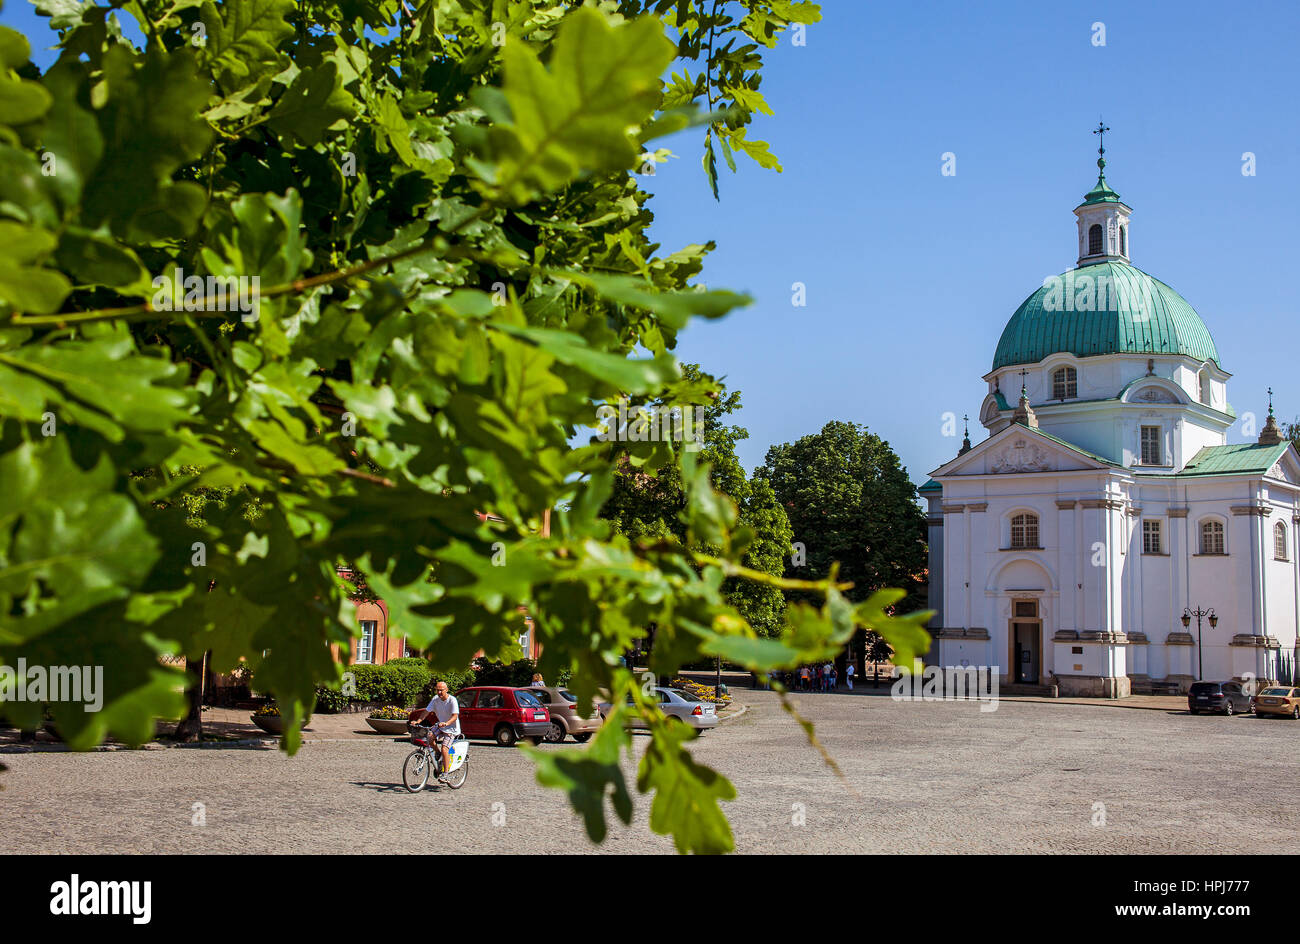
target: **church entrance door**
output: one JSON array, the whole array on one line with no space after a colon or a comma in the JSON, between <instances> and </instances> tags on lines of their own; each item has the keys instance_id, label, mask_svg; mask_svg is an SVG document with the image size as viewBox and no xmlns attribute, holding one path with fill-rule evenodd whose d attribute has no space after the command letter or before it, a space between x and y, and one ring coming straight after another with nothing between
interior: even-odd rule
<instances>
[{"instance_id":1,"label":"church entrance door","mask_svg":"<svg viewBox=\"0 0 1300 944\"><path fill-rule=\"evenodd\" d=\"M1036 622L1013 622L1013 629L1015 668L1015 682L1035 684L1039 681L1039 666L1040 656L1038 639L1040 623Z\"/></svg>"}]
</instances>

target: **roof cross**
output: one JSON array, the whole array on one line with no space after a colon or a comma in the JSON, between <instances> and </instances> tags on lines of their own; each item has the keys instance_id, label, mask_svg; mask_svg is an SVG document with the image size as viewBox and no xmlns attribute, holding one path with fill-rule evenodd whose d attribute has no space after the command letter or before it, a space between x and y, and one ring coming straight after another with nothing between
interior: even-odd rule
<instances>
[{"instance_id":1,"label":"roof cross","mask_svg":"<svg viewBox=\"0 0 1300 944\"><path fill-rule=\"evenodd\" d=\"M1099 126L1092 133L1099 135L1099 154L1104 154L1104 134L1112 129L1106 126L1099 120Z\"/></svg>"},{"instance_id":2,"label":"roof cross","mask_svg":"<svg viewBox=\"0 0 1300 944\"><path fill-rule=\"evenodd\" d=\"M1112 129L1106 126L1099 119L1099 126L1092 133L1099 135L1099 150L1098 148L1099 157L1097 163L1100 170L1104 171L1105 162L1104 155L1104 134Z\"/></svg>"}]
</instances>

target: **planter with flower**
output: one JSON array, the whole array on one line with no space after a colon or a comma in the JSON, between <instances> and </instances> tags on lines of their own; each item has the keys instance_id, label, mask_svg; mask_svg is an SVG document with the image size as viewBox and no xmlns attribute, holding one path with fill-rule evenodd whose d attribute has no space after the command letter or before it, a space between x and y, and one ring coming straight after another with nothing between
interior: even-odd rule
<instances>
[{"instance_id":1,"label":"planter with flower","mask_svg":"<svg viewBox=\"0 0 1300 944\"><path fill-rule=\"evenodd\" d=\"M283 724L279 709L273 700L258 708L250 717L254 723L268 733L278 735L283 734ZM303 721L302 726L305 729L312 719L309 714Z\"/></svg>"},{"instance_id":2,"label":"planter with flower","mask_svg":"<svg viewBox=\"0 0 1300 944\"><path fill-rule=\"evenodd\" d=\"M410 710L393 705L389 705L372 711L365 719L372 729L381 734L396 735L407 735L407 723Z\"/></svg>"},{"instance_id":3,"label":"planter with flower","mask_svg":"<svg viewBox=\"0 0 1300 944\"><path fill-rule=\"evenodd\" d=\"M672 680L672 687L680 689L706 702L715 704L717 710L722 711L731 705L731 697L728 693L725 685L721 686L721 691L715 691L714 686L701 684L692 680L680 677Z\"/></svg>"}]
</instances>

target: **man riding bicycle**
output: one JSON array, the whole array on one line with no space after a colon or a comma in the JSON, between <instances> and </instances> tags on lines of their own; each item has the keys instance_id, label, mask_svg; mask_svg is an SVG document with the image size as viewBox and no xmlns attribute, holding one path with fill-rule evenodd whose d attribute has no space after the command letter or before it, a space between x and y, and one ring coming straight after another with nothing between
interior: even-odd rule
<instances>
[{"instance_id":1,"label":"man riding bicycle","mask_svg":"<svg viewBox=\"0 0 1300 944\"><path fill-rule=\"evenodd\" d=\"M449 765L449 749L451 742L461 734L459 723L458 704L457 699L449 695L447 683L438 680L435 687L435 694L426 708L424 722L430 726L442 759L441 772L438 776L439 780L445 780ZM432 719L435 723L429 724Z\"/></svg>"}]
</instances>

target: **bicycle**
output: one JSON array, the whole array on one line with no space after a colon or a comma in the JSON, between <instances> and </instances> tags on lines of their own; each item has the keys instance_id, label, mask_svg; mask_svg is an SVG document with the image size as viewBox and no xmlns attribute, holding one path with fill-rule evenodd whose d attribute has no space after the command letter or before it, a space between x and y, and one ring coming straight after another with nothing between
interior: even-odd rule
<instances>
[{"instance_id":1,"label":"bicycle","mask_svg":"<svg viewBox=\"0 0 1300 944\"><path fill-rule=\"evenodd\" d=\"M406 759L403 769L404 787L411 793L418 793L427 785L431 770L435 776L441 773L441 750L431 736L433 727L415 724L416 732L423 732L423 737L413 734L412 742L418 746ZM449 746L449 757L450 767L445 779L439 781L454 790L463 786L467 778L468 742L463 735L458 735Z\"/></svg>"}]
</instances>

